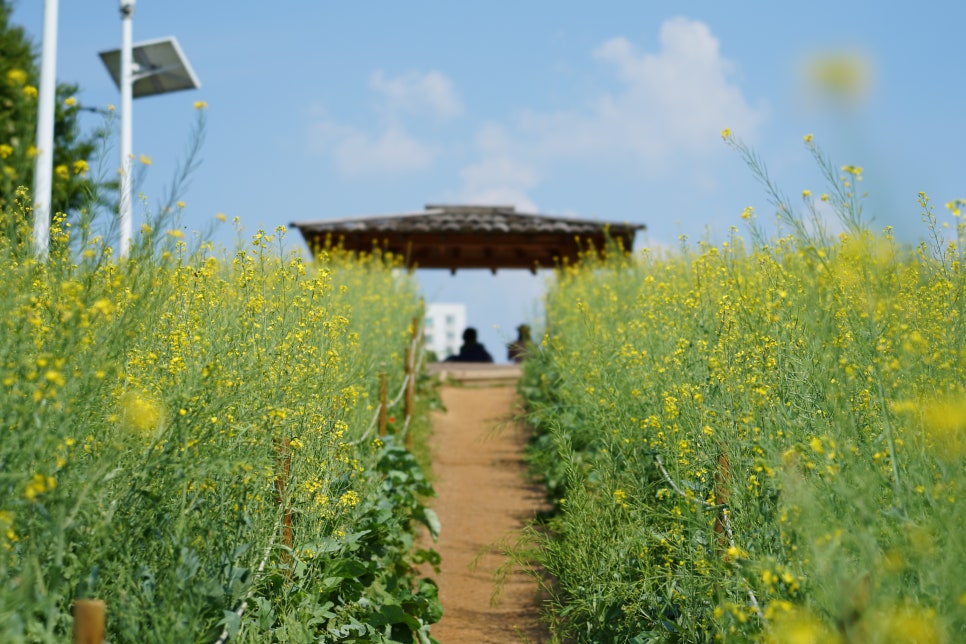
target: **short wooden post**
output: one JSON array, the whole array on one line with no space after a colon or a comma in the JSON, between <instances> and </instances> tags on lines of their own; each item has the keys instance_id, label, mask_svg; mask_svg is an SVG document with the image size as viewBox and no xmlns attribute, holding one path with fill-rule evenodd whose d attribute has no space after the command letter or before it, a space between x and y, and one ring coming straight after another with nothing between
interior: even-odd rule
<instances>
[{"instance_id":1,"label":"short wooden post","mask_svg":"<svg viewBox=\"0 0 966 644\"><path fill-rule=\"evenodd\" d=\"M93 600L76 600L73 607L74 625L74 644L103 644L106 620L106 606L104 600Z\"/></svg>"},{"instance_id":2,"label":"short wooden post","mask_svg":"<svg viewBox=\"0 0 966 644\"><path fill-rule=\"evenodd\" d=\"M282 529L282 543L286 548L281 555L281 559L285 564L291 561L291 549L293 545L292 518L291 510L287 505L285 497L287 481L289 477L291 466L290 439L286 437L276 443L276 448L279 471L275 481L276 496L277 504L284 507Z\"/></svg>"},{"instance_id":3,"label":"short wooden post","mask_svg":"<svg viewBox=\"0 0 966 644\"><path fill-rule=\"evenodd\" d=\"M387 377L385 372L379 372L379 379L380 383L379 400L378 431L380 436L386 436L387 432Z\"/></svg>"}]
</instances>

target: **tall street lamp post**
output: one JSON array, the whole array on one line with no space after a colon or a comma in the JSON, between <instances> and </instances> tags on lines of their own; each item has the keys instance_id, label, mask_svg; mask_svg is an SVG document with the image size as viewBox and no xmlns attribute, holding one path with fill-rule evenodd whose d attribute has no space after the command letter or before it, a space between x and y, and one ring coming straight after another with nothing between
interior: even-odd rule
<instances>
[{"instance_id":1,"label":"tall street lamp post","mask_svg":"<svg viewBox=\"0 0 966 644\"><path fill-rule=\"evenodd\" d=\"M40 82L38 94L38 116L35 147L37 152L35 159L34 174L34 249L37 256L43 260L48 257L50 217L52 196L52 182L54 147L54 131L56 88L56 69L58 0L46 0L44 10Z\"/></svg>"}]
</instances>

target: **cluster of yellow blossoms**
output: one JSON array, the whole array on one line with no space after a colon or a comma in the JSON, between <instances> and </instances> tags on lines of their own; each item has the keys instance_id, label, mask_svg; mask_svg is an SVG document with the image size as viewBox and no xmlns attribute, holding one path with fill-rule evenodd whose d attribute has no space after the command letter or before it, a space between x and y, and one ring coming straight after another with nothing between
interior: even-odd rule
<instances>
[{"instance_id":1,"label":"cluster of yellow blossoms","mask_svg":"<svg viewBox=\"0 0 966 644\"><path fill-rule=\"evenodd\" d=\"M943 226L933 226L933 246L905 247L890 235L854 229L819 244L792 236L749 246L736 234L720 246L704 243L677 253L643 252L633 261L565 268L547 300L549 327L543 341L542 386L553 395L556 443L571 476L586 483L567 489L559 528L561 585L579 597L599 579L615 579L606 596L619 605L622 618L655 613L698 638L714 636L727 641L764 636L774 641L944 641L966 627L966 537L959 526L966 525L966 328L966 249L961 219L951 240L939 240ZM847 200L863 169L844 165L838 188ZM958 219L959 202L948 207Z\"/></svg>"},{"instance_id":2,"label":"cluster of yellow blossoms","mask_svg":"<svg viewBox=\"0 0 966 644\"><path fill-rule=\"evenodd\" d=\"M394 363L409 339L409 324L421 307L411 277L396 274L379 258L358 259L331 249L317 263L285 250L284 229L253 234L251 243L230 255L207 244L190 251L184 240L147 230L144 244L121 262L99 237L53 247L49 261L42 264L18 238L0 238L0 406L3 410L0 440L0 577L22 581L0 586L0 605L25 619L48 612L37 607L33 589L44 587L50 611L68 611L81 578L94 585L85 590L113 602L111 610L149 628L161 588L181 588L184 596L167 596L171 618L190 624L192 612L207 610L191 589L220 581L228 568L255 570L270 544L271 566L289 565L278 554L283 547L292 552L354 532L356 513L379 492L379 478L369 475L379 448L362 438L373 412L379 366ZM51 239L69 235L69 222L56 221ZM397 384L403 378L401 369L387 371ZM13 635L0 624L0 640ZM241 588L224 587L225 599ZM3 224L17 225L5 210Z\"/></svg>"}]
</instances>

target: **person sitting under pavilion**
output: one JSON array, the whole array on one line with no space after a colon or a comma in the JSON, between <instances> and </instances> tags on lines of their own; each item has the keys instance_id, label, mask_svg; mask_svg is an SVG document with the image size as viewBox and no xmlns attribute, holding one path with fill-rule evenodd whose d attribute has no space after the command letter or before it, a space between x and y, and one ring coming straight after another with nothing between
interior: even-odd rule
<instances>
[{"instance_id":1,"label":"person sitting under pavilion","mask_svg":"<svg viewBox=\"0 0 966 644\"><path fill-rule=\"evenodd\" d=\"M446 362L471 362L492 363L493 359L482 344L478 342L476 329L472 327L468 327L464 330L463 337L463 343L458 354L446 358Z\"/></svg>"}]
</instances>

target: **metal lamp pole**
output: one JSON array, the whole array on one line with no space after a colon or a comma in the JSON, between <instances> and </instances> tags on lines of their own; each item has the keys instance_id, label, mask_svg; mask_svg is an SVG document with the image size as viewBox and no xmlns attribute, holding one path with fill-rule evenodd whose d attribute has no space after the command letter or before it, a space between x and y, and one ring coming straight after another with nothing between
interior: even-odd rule
<instances>
[{"instance_id":1,"label":"metal lamp pole","mask_svg":"<svg viewBox=\"0 0 966 644\"><path fill-rule=\"evenodd\" d=\"M52 196L52 182L54 147L54 133L56 86L56 68L58 0L46 0L44 9L42 55L40 82L38 97L38 119L36 135L36 152L34 174L34 235L35 253L42 260L48 257L50 217Z\"/></svg>"},{"instance_id":2,"label":"metal lamp pole","mask_svg":"<svg viewBox=\"0 0 966 644\"><path fill-rule=\"evenodd\" d=\"M120 256L125 257L129 254L132 243L132 178L131 174L132 164L132 96L133 74L132 33L132 17L134 12L135 0L120 0L122 23L121 63L120 76L121 110L120 154L121 158L120 173L120 191L119 208L120 230Z\"/></svg>"}]
</instances>

